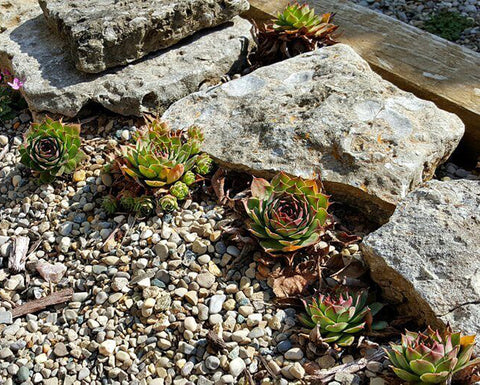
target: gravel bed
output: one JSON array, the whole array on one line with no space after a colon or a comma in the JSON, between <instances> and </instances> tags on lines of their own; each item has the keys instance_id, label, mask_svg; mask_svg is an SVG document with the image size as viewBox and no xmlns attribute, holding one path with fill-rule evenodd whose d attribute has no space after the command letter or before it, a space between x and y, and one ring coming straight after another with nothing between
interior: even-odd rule
<instances>
[{"instance_id":1,"label":"gravel bed","mask_svg":"<svg viewBox=\"0 0 480 385\"><path fill-rule=\"evenodd\" d=\"M353 2L396 18L419 28L424 28L425 24L433 15L442 10L446 10L458 13L473 20L474 24L471 28L467 28L456 43L463 45L475 51L480 52L480 2L476 0L433 1L413 0L351 0Z\"/></svg>"},{"instance_id":2,"label":"gravel bed","mask_svg":"<svg viewBox=\"0 0 480 385\"><path fill-rule=\"evenodd\" d=\"M29 120L27 113L0 129L0 145L8 149L0 158L0 384L179 384L247 384L247 371L257 384L296 384L305 376L304 363L313 360L316 367L327 368L355 359L349 352L335 359L329 355L313 356L301 346L295 308L280 309L273 305L273 293L267 282L256 278L258 252L238 261L241 246L228 241L220 229L230 221L230 214L211 200L196 202L188 201L174 214L133 221L127 215L107 216L99 202L112 183L112 179L101 175L108 151L130 136L128 127L109 126L111 137L101 138L87 135L84 147L87 159L73 177L57 181L51 185L38 185L19 162L17 150ZM10 315L13 307L68 287L74 288L73 299L66 304L14 319ZM28 235L39 246L28 258L25 273L13 274L6 267L12 238ZM360 384L383 385L387 383L378 375L387 373L386 363L375 362L358 374L338 373L329 384ZM209 342L208 332L212 332L225 342L225 349L214 348ZM359 254L358 245L354 244L341 251L331 247L330 254ZM45 265L56 272L56 278L50 272L50 282L45 279Z\"/></svg>"}]
</instances>

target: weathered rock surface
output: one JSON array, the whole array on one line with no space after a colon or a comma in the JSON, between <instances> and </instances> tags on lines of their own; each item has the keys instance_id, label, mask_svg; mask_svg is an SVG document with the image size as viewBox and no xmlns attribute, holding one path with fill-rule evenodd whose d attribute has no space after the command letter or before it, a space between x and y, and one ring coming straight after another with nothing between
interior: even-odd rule
<instances>
[{"instance_id":1,"label":"weathered rock surface","mask_svg":"<svg viewBox=\"0 0 480 385\"><path fill-rule=\"evenodd\" d=\"M421 323L427 323L437 326L448 322L455 327L469 333L480 334L480 181L459 180L450 182L433 181L412 193L399 205L388 223L365 238L362 247L364 256L370 267L372 277L382 288L386 299L399 305L399 311L403 314L412 314Z\"/></svg>"},{"instance_id":2,"label":"weathered rock surface","mask_svg":"<svg viewBox=\"0 0 480 385\"><path fill-rule=\"evenodd\" d=\"M22 92L31 110L74 117L85 106L91 103L100 105L111 111L124 115L140 115L144 112L161 113L173 102L193 92L198 91L200 84L217 79L230 71L235 71L244 66L250 37L250 23L239 17L234 18L233 22L211 30L202 32L188 38L174 47L158 52L118 70L99 75L83 73L77 70L66 53L62 41L48 29L39 9L36 16L13 29L0 33L0 66L7 66L19 77L26 81Z\"/></svg>"},{"instance_id":3,"label":"weathered rock surface","mask_svg":"<svg viewBox=\"0 0 480 385\"><path fill-rule=\"evenodd\" d=\"M0 32L19 24L22 20L26 18L35 8L38 8L38 2L35 0L0 0Z\"/></svg>"},{"instance_id":4,"label":"weathered rock surface","mask_svg":"<svg viewBox=\"0 0 480 385\"><path fill-rule=\"evenodd\" d=\"M248 9L249 5L247 0L123 0L84 0L80 2L57 0L39 0L48 24L66 40L76 66L79 70L90 73L97 73L109 68L130 63L160 49L167 48L202 29L216 26L226 22Z\"/></svg>"},{"instance_id":5,"label":"weathered rock surface","mask_svg":"<svg viewBox=\"0 0 480 385\"><path fill-rule=\"evenodd\" d=\"M220 87L191 95L171 106L163 117L176 128L183 128L195 123L204 129L206 136L204 150L212 155L222 165L259 174L267 174L282 170L292 174L307 176L320 173L328 191L335 194L335 199L350 202L370 211L381 221L385 221L393 211L396 204L410 191L432 177L437 166L453 152L464 132L464 126L457 116L441 110L432 103L400 90L371 71L367 63L346 45L336 45L260 69L240 79L224 84Z\"/></svg>"}]
</instances>

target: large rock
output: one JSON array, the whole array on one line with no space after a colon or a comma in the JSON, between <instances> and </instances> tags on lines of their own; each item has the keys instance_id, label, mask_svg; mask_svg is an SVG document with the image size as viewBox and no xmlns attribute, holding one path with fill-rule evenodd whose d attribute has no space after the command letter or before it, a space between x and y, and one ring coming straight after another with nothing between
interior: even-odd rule
<instances>
[{"instance_id":1,"label":"large rock","mask_svg":"<svg viewBox=\"0 0 480 385\"><path fill-rule=\"evenodd\" d=\"M200 30L216 26L226 22L248 9L249 5L247 0L96 0L69 1L61 0L39 0L49 25L66 40L77 68L82 71L90 73L97 73L109 68L130 63L160 49L169 47Z\"/></svg>"},{"instance_id":2,"label":"large rock","mask_svg":"<svg viewBox=\"0 0 480 385\"><path fill-rule=\"evenodd\" d=\"M388 223L364 239L362 246L364 256L370 267L372 278L382 287L385 298L398 305L400 313L413 315L420 323L430 324L436 327L448 322L464 332L480 334L480 181L459 180L450 182L432 181L409 195L398 207Z\"/></svg>"},{"instance_id":3,"label":"large rock","mask_svg":"<svg viewBox=\"0 0 480 385\"><path fill-rule=\"evenodd\" d=\"M441 110L432 103L400 90L371 71L367 63L346 45L337 45L299 56L271 66L262 68L240 79L232 81L214 89L191 95L171 106L164 116L176 129L196 124L205 129L206 139L203 148L224 166L266 175L282 170L292 174L307 176L320 173L328 191L335 194L335 199L350 202L370 211L374 217L384 222L393 211L396 204L410 191L432 177L436 167L448 157L456 147L464 132L464 126L457 116Z\"/></svg>"},{"instance_id":4,"label":"large rock","mask_svg":"<svg viewBox=\"0 0 480 385\"><path fill-rule=\"evenodd\" d=\"M94 103L114 112L125 115L140 115L144 112L161 113L173 102L197 90L202 83L218 79L230 71L236 71L245 64L247 51L250 40L250 23L239 17L234 18L233 22L211 30L198 33L175 46L151 55L123 68L100 75L82 73L76 69L66 53L61 40L48 29L40 9L38 9L37 16L12 29L0 34L0 66L7 66L26 82L22 92L31 109L36 112L45 112L73 117L86 105Z\"/></svg>"}]
</instances>

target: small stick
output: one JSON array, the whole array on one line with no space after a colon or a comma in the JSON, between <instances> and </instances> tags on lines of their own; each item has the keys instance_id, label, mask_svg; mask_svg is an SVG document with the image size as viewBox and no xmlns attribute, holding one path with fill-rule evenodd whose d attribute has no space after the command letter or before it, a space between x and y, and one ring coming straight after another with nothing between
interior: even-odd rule
<instances>
[{"instance_id":1,"label":"small stick","mask_svg":"<svg viewBox=\"0 0 480 385\"><path fill-rule=\"evenodd\" d=\"M15 239L14 239L10 255L8 261L8 266L9 270L15 273L19 273L25 270L25 264L30 242L30 237L21 236Z\"/></svg>"},{"instance_id":2,"label":"small stick","mask_svg":"<svg viewBox=\"0 0 480 385\"><path fill-rule=\"evenodd\" d=\"M266 370L270 375L272 377L275 379L278 379L278 375L276 375L273 371L268 365L267 361L266 360L262 355L258 354L257 356L260 360L262 364Z\"/></svg>"},{"instance_id":3,"label":"small stick","mask_svg":"<svg viewBox=\"0 0 480 385\"><path fill-rule=\"evenodd\" d=\"M12 317L15 318L23 316L27 314L32 314L51 306L63 303L68 301L72 298L73 294L73 288L68 288L63 290L53 293L45 297L30 301L17 307L12 310Z\"/></svg>"},{"instance_id":4,"label":"small stick","mask_svg":"<svg viewBox=\"0 0 480 385\"><path fill-rule=\"evenodd\" d=\"M330 369L325 370L325 369L318 371L313 375L307 376L306 381L318 381L323 384L323 383L327 383L333 379L336 373L340 372L353 373L357 372L365 368L368 363L372 361L377 361L381 359L386 355L383 349L379 349L367 357L363 357L359 359L352 362L334 367Z\"/></svg>"},{"instance_id":5,"label":"small stick","mask_svg":"<svg viewBox=\"0 0 480 385\"><path fill-rule=\"evenodd\" d=\"M207 334L206 338L211 347L215 350L221 351L228 348L227 347L227 346L223 339L212 330L209 330Z\"/></svg>"}]
</instances>

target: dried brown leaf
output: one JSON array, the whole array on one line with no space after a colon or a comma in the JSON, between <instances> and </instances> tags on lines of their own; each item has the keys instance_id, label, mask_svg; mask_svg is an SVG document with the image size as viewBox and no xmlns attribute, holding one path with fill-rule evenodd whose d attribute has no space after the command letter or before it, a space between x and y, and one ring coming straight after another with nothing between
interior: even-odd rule
<instances>
[{"instance_id":1,"label":"dried brown leaf","mask_svg":"<svg viewBox=\"0 0 480 385\"><path fill-rule=\"evenodd\" d=\"M273 284L273 291L277 297L282 298L298 295L305 293L307 288L313 281L306 278L309 276L297 275L299 274L288 277L282 276L274 279Z\"/></svg>"},{"instance_id":2,"label":"dried brown leaf","mask_svg":"<svg viewBox=\"0 0 480 385\"><path fill-rule=\"evenodd\" d=\"M214 174L212 177L211 181L212 187L218 200L220 204L224 204L226 199L225 194L225 171L221 168L219 168Z\"/></svg>"}]
</instances>

